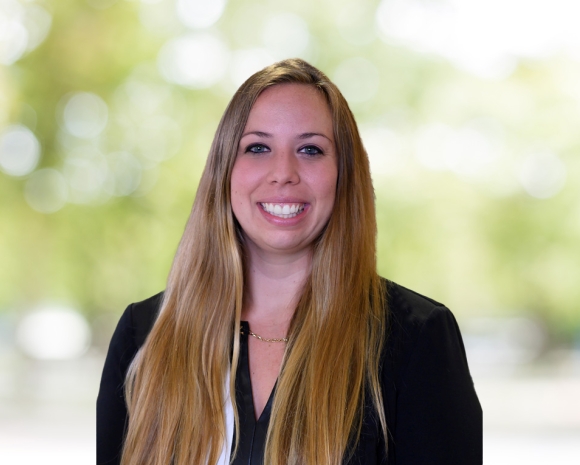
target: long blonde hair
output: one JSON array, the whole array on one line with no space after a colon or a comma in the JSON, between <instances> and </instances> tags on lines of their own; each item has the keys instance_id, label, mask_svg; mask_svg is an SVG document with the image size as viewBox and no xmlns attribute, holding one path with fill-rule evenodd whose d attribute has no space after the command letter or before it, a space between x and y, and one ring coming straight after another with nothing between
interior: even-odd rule
<instances>
[{"instance_id":1,"label":"long blonde hair","mask_svg":"<svg viewBox=\"0 0 580 465\"><path fill-rule=\"evenodd\" d=\"M338 161L338 175L335 205L328 224L313 246L312 269L292 320L287 347L274 398L266 444L265 463L275 465L298 464L320 464L339 465L349 454L360 434L364 408L369 394L385 440L387 433L379 377L379 366L387 318L384 290L376 271L376 229L374 197L368 162L353 115L337 87L321 72L302 60L290 59L271 65L249 78L234 95L218 126L192 209L169 276L161 310L153 329L132 363L127 376L126 387L129 421L122 459L122 465L215 464L226 439L224 386L229 372L232 401L238 426L234 389L240 342L239 332L244 286L243 246L239 226L232 212L230 194L231 173L240 139L250 111L258 95L269 86L287 83L310 85L322 92L331 110Z\"/></svg>"}]
</instances>

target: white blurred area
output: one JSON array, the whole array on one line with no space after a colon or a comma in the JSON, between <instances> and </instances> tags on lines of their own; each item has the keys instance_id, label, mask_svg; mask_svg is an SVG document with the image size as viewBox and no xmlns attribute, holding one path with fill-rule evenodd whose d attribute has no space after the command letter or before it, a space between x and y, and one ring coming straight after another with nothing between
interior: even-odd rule
<instances>
[{"instance_id":1,"label":"white blurred area","mask_svg":"<svg viewBox=\"0 0 580 465\"><path fill-rule=\"evenodd\" d=\"M49 12L40 4L33 2L14 0L0 0L0 65L11 65L31 51L37 48L44 40L48 34L52 23L52 18Z\"/></svg>"},{"instance_id":2,"label":"white blurred area","mask_svg":"<svg viewBox=\"0 0 580 465\"><path fill-rule=\"evenodd\" d=\"M462 69L485 78L500 79L510 75L520 58L531 57L541 58L562 51L580 60L580 34L578 34L577 19L580 12L580 4L573 0L451 0L432 1L418 0L382 0L377 11L376 21L382 38L387 42L400 43L422 52L439 55L449 60Z\"/></svg>"},{"instance_id":3,"label":"white blurred area","mask_svg":"<svg viewBox=\"0 0 580 465\"><path fill-rule=\"evenodd\" d=\"M94 419L94 406L104 354L91 346L92 330L86 319L78 310L68 306L50 303L18 312L4 313L0 316L0 461L5 464L24 465L41 463L52 464L88 465L95 462L94 441L95 434Z\"/></svg>"},{"instance_id":4,"label":"white blurred area","mask_svg":"<svg viewBox=\"0 0 580 465\"><path fill-rule=\"evenodd\" d=\"M532 465L548 463L563 465L576 465L580 456L580 403L577 398L580 393L580 349L548 347L547 331L539 322L529 318L489 318L460 322L471 372L484 414L484 463L496 465L521 464Z\"/></svg>"}]
</instances>

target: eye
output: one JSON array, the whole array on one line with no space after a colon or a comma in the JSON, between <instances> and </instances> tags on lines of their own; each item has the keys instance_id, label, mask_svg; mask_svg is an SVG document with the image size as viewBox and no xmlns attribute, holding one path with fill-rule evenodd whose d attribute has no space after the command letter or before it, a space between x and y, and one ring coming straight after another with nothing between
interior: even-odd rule
<instances>
[{"instance_id":1,"label":"eye","mask_svg":"<svg viewBox=\"0 0 580 465\"><path fill-rule=\"evenodd\" d=\"M248 146L245 151L246 153L249 152L258 154L260 153L264 153L269 151L269 149L266 145L258 143L256 143Z\"/></svg>"},{"instance_id":2,"label":"eye","mask_svg":"<svg viewBox=\"0 0 580 465\"><path fill-rule=\"evenodd\" d=\"M302 147L299 151L299 152L304 153L311 156L323 154L322 150L317 147L313 145L307 145L309 146Z\"/></svg>"}]
</instances>

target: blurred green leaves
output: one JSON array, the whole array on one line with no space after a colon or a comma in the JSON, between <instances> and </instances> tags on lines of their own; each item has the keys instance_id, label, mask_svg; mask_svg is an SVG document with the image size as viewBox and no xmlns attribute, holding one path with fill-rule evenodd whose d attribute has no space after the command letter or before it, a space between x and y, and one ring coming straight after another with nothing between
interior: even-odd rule
<instances>
[{"instance_id":1,"label":"blurred green leaves","mask_svg":"<svg viewBox=\"0 0 580 465\"><path fill-rule=\"evenodd\" d=\"M173 0L69 0L29 2L10 0L26 7L41 6L52 18L47 38L12 64L0 66L0 133L15 124L30 128L40 144L40 159L35 171L19 177L0 171L0 312L24 308L44 300L69 302L94 318L104 312L117 316L124 306L161 290L186 220L217 122L234 90L248 74L273 61L294 53L311 61L338 82L351 104L370 155L377 195L379 268L383 275L444 302L462 316L529 313L548 322L559 335L571 335L580 329L580 264L580 194L579 190L580 62L563 52L515 57L513 71L496 78L469 73L444 55L419 50L376 26L377 1L310 2L230 0L217 21L193 0L177 2L194 14L185 22ZM66 199L54 213L40 213L31 198L45 205L55 193L44 192L46 168L66 186ZM91 109L92 96L106 104L106 117L100 130L90 131L99 113ZM69 102L79 96L88 96L74 112ZM8 0L1 0L0 13L6 19Z\"/></svg>"}]
</instances>

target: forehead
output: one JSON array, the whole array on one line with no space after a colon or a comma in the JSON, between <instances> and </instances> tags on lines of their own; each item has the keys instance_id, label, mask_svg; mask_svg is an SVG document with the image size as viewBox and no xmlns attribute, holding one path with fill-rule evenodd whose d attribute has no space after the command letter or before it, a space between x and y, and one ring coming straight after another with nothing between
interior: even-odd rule
<instances>
[{"instance_id":1,"label":"forehead","mask_svg":"<svg viewBox=\"0 0 580 465\"><path fill-rule=\"evenodd\" d=\"M315 125L328 131L332 132L332 116L329 106L323 93L311 85L303 84L285 83L275 85L267 88L259 95L251 109L246 127L256 124L264 124L273 125L287 123Z\"/></svg>"}]
</instances>

